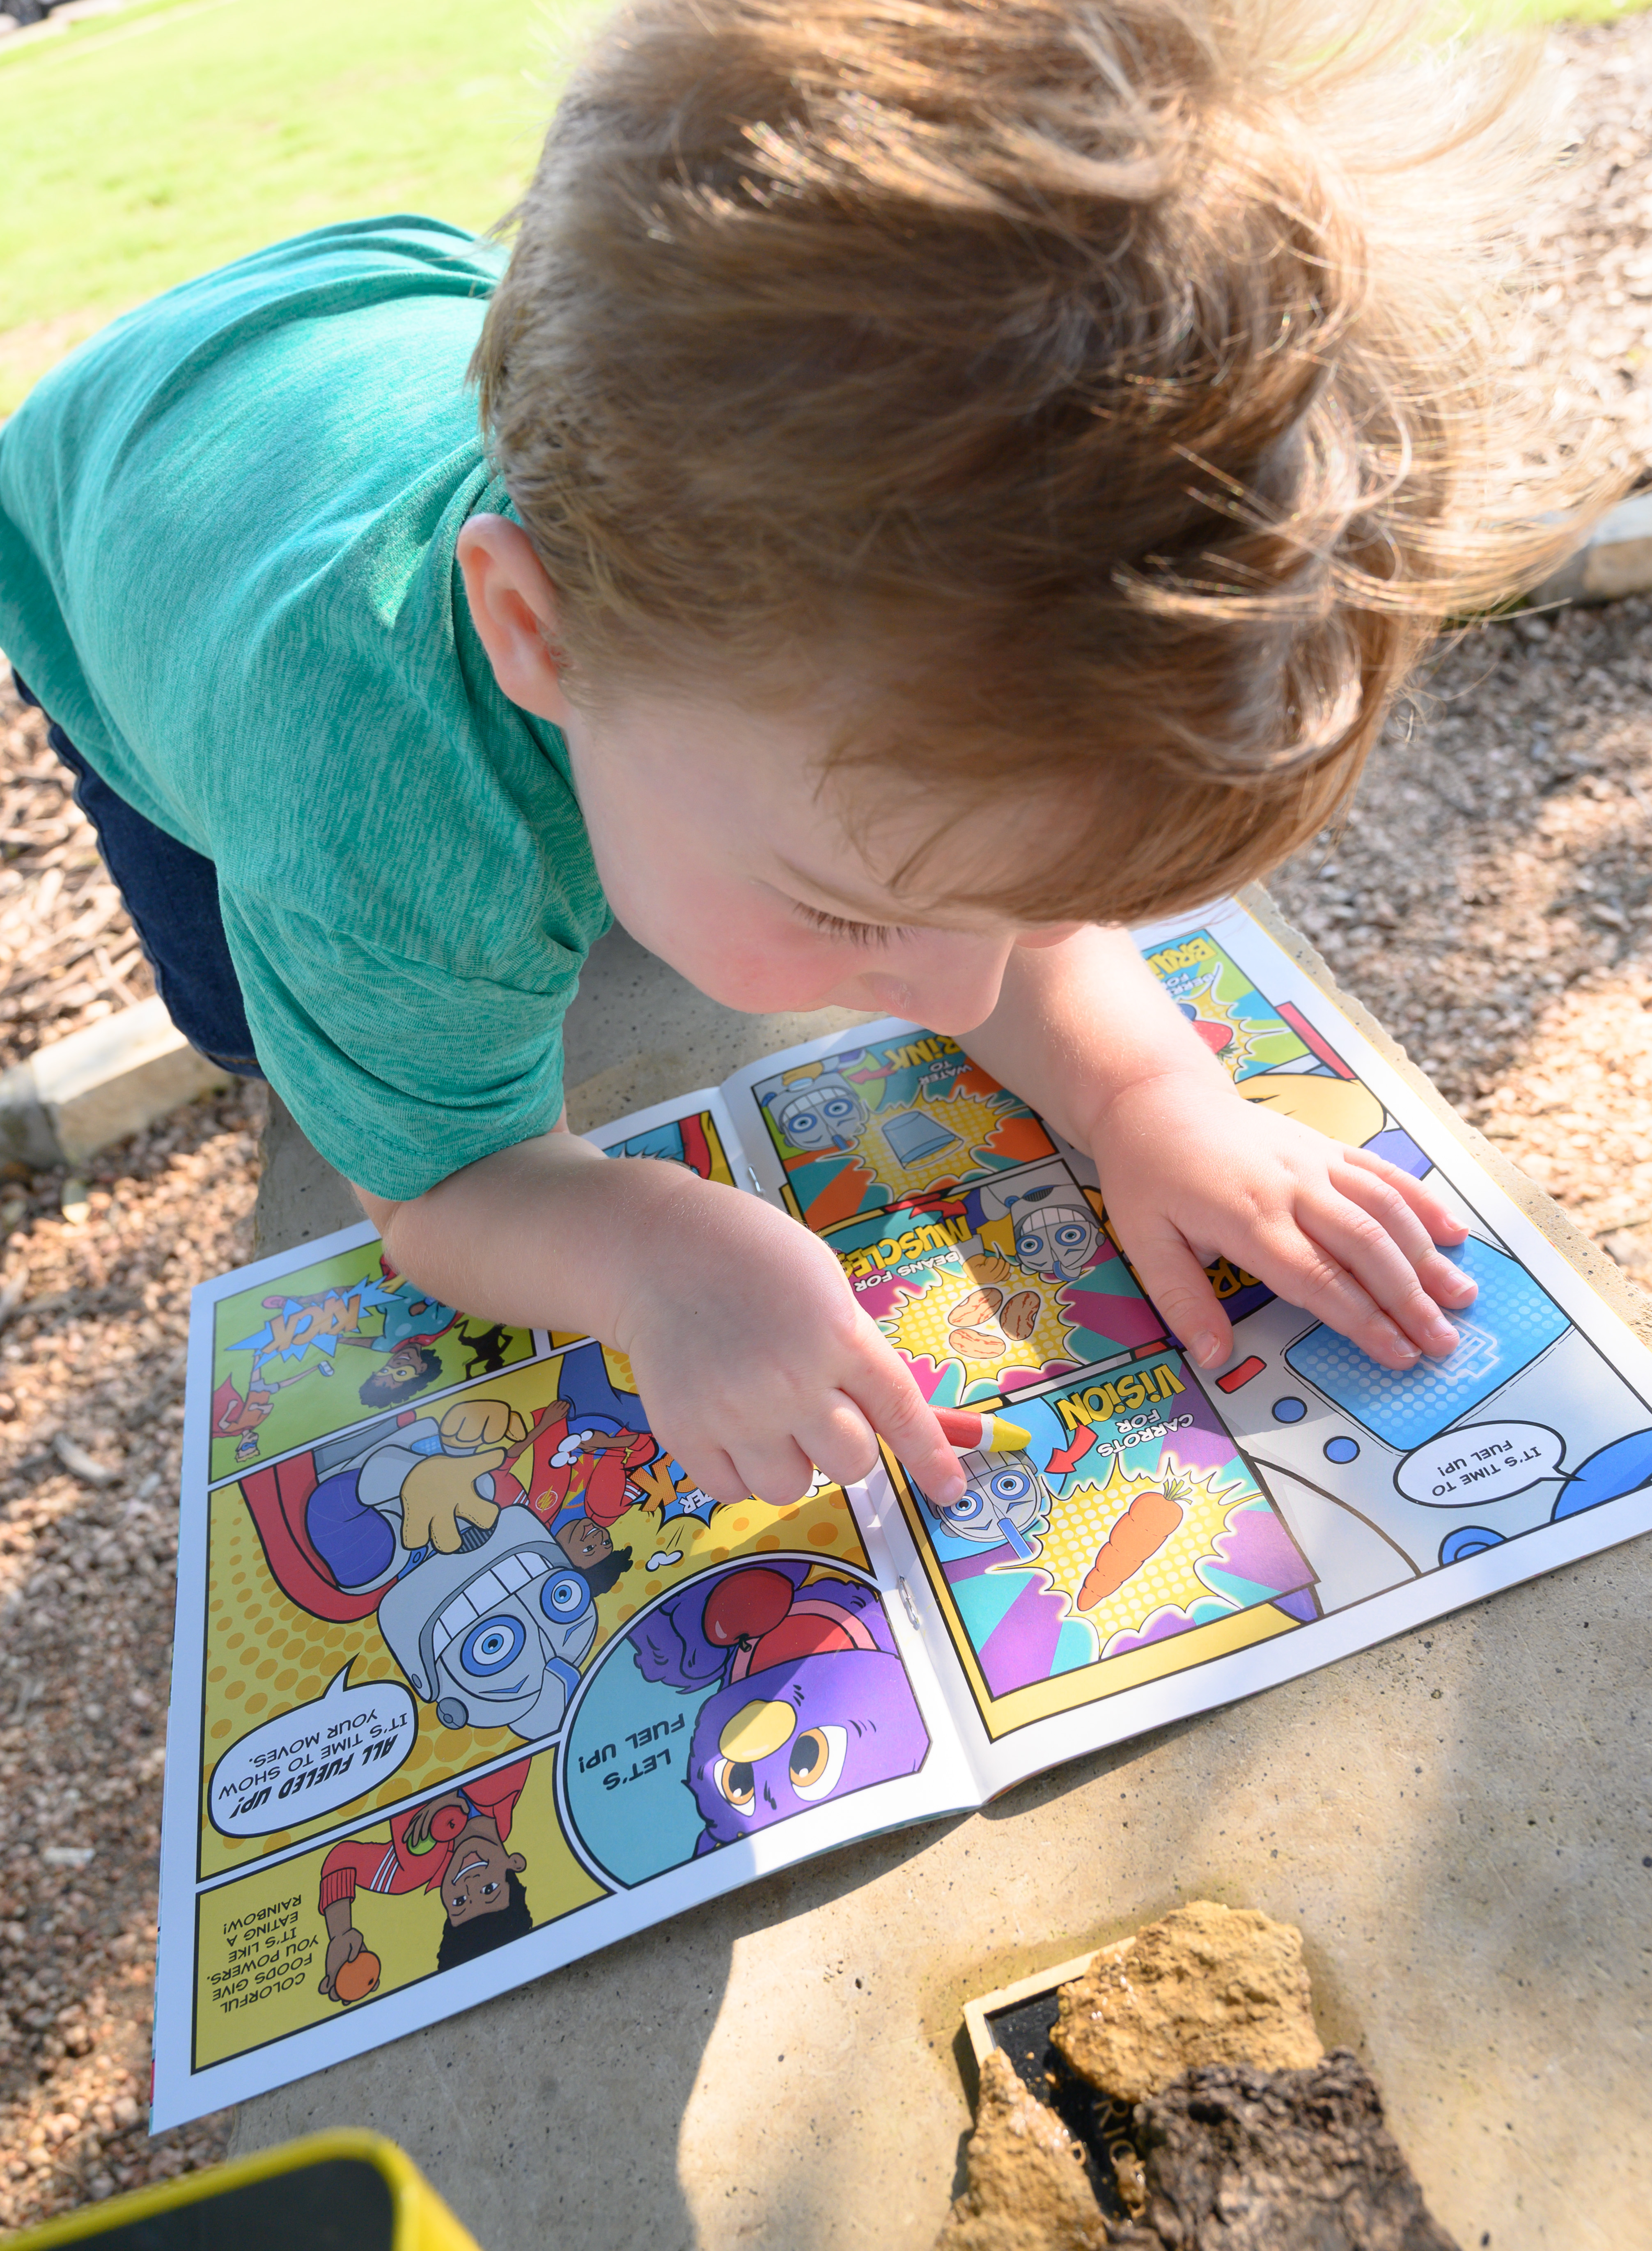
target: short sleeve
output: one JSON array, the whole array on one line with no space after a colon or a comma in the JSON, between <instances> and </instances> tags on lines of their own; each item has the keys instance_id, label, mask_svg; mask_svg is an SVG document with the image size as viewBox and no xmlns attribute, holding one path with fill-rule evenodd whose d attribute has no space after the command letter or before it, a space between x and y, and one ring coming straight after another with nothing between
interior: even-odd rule
<instances>
[{"instance_id":1,"label":"short sleeve","mask_svg":"<svg viewBox=\"0 0 1652 2251\"><path fill-rule=\"evenodd\" d=\"M231 895L221 899L225 923L259 1061L314 1146L349 1181L387 1200L411 1201L466 1165L553 1127L563 1108L562 1020L577 988L582 954L549 945L531 984L462 976L288 911L277 925Z\"/></svg>"}]
</instances>

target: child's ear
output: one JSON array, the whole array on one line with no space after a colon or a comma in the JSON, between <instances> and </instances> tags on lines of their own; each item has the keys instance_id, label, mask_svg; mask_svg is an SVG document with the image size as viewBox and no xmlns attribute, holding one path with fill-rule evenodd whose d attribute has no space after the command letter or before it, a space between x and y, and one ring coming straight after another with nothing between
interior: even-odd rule
<instances>
[{"instance_id":1,"label":"child's ear","mask_svg":"<svg viewBox=\"0 0 1652 2251\"><path fill-rule=\"evenodd\" d=\"M456 551L473 620L502 693L513 703L559 725L566 722L569 709L562 686L556 592L524 530L510 519L490 513L469 517L460 532Z\"/></svg>"},{"instance_id":2,"label":"child's ear","mask_svg":"<svg viewBox=\"0 0 1652 2251\"><path fill-rule=\"evenodd\" d=\"M506 1865L508 1870L519 1874L525 1870L527 1864L525 1858L520 1854L512 1854L507 1857Z\"/></svg>"}]
</instances>

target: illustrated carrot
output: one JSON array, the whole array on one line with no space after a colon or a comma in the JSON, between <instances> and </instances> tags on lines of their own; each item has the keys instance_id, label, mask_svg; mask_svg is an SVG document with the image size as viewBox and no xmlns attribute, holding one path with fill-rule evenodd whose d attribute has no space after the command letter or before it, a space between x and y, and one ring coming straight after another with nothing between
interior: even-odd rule
<instances>
[{"instance_id":1,"label":"illustrated carrot","mask_svg":"<svg viewBox=\"0 0 1652 2251\"><path fill-rule=\"evenodd\" d=\"M1088 1611L1114 1594L1167 1542L1185 1514L1179 1495L1185 1489L1168 1479L1166 1491L1151 1490L1137 1494L1112 1527L1085 1577L1077 1596L1077 1609Z\"/></svg>"}]
</instances>

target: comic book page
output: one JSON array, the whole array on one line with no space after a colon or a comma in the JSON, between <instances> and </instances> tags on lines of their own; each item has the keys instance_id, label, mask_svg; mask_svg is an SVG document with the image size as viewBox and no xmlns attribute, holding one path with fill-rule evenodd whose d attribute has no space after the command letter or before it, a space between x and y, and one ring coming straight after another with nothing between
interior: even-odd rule
<instances>
[{"instance_id":1,"label":"comic book page","mask_svg":"<svg viewBox=\"0 0 1652 2251\"><path fill-rule=\"evenodd\" d=\"M173 2124L428 2024L795 1858L981 1799L1040 1767L1255 1691L1652 1526L1652 1358L1330 1001L1235 902L1138 935L1146 959L1241 1091L1427 1180L1470 1230L1455 1257L1479 1285L1452 1358L1395 1375L1224 1260L1209 1270L1236 1330L1230 1364L1201 1375L1138 1285L1088 1160L944 1036L891 1020L823 1038L590 1137L610 1155L662 1160L771 1200L830 1243L854 1293L936 1405L999 1414L1016 1442L965 1454L965 1494L938 1512L894 1461L851 1495L820 1479L796 1507L715 1506L654 1438L625 1360L592 1339L503 1329L418 1296L365 1225L202 1288L192 1317L177 1630L163 1843L155 2118Z\"/></svg>"},{"instance_id":2,"label":"comic book page","mask_svg":"<svg viewBox=\"0 0 1652 2251\"><path fill-rule=\"evenodd\" d=\"M365 1224L198 1290L192 1316L178 1605L162 1854L154 2119L169 2125L374 2047L792 1860L970 1800L973 1790L920 1643L882 1593L847 1497L822 1478L797 1506L716 1506L654 1439L626 1361L591 1340L498 1327L414 1295ZM721 1103L702 1096L609 1137L733 1184L737 1146Z\"/></svg>"},{"instance_id":3,"label":"comic book page","mask_svg":"<svg viewBox=\"0 0 1652 2251\"><path fill-rule=\"evenodd\" d=\"M583 1136L607 1155L617 1158L648 1158L675 1163L705 1179L761 1195L759 1184L746 1159L721 1089L703 1089L632 1114Z\"/></svg>"},{"instance_id":4,"label":"comic book page","mask_svg":"<svg viewBox=\"0 0 1652 2251\"><path fill-rule=\"evenodd\" d=\"M881 1209L822 1227L858 1295L936 1403L997 1409L1025 1437L1018 1450L967 1458L971 1483L961 1501L937 1512L891 1458L877 1505L894 1570L915 1590L931 1648L950 1647L966 1692L954 1708L985 1796L1046 1765L1261 1688L1652 1526L1652 1357L1330 1001L1234 901L1204 916L1137 934L1148 962L1248 1098L1272 1105L1428 1182L1470 1230L1454 1258L1479 1285L1452 1357L1394 1375L1225 1261L1210 1271L1236 1331L1230 1364L1202 1376L1139 1289L1078 1153L990 1169L967 1134L953 1146L966 1162L919 1184L887 1176L881 1149L863 1167L887 1189ZM827 1054L770 1076L769 1085L854 1080L854 1063ZM917 1051L923 1035L879 1026L881 1048ZM946 1116L942 1072L920 1097ZM852 1133L834 1146L846 1163L861 1153Z\"/></svg>"}]
</instances>

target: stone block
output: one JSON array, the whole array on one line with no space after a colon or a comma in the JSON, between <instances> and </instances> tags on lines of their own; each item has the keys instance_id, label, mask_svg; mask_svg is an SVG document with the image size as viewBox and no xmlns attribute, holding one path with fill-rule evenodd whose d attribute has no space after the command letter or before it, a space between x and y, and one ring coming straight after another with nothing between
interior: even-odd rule
<instances>
[{"instance_id":1,"label":"stone block","mask_svg":"<svg viewBox=\"0 0 1652 2251\"><path fill-rule=\"evenodd\" d=\"M158 996L108 1016L42 1049L0 1077L0 1156L40 1167L62 1162L73 1165L144 1128L183 1105L228 1083L228 1074L193 1049L174 1026Z\"/></svg>"}]
</instances>

